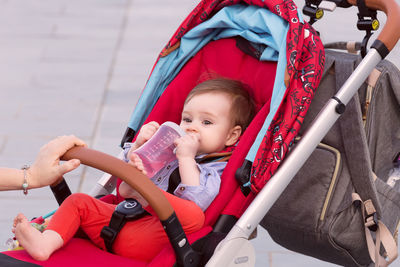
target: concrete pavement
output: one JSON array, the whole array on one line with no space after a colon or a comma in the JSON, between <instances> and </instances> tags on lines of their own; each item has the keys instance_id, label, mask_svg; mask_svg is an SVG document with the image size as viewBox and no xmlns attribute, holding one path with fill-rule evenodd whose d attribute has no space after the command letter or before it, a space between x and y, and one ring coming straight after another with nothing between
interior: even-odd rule
<instances>
[{"instance_id":1,"label":"concrete pavement","mask_svg":"<svg viewBox=\"0 0 400 267\"><path fill-rule=\"evenodd\" d=\"M182 21L197 3L197 1L157 0L44 0L38 1L30 0L22 1L0 0L0 166L19 168L24 164L32 163L39 148L54 137L66 134L74 134L87 142L90 147L116 156L120 150L118 146L126 128L131 113L159 52ZM0 193L0 249L5 250L4 242L11 234L12 219L19 211L30 217L39 216L55 209L57 205L49 188L30 190L27 198L19 191ZM264 230L260 229L258 238L253 241L257 255L257 266L277 267L282 266L336 266L291 252L275 244ZM65 176L73 192L88 192L101 175L99 171L83 166ZM329 16L328 23L319 22L323 38L329 41L335 37L342 36L338 40L346 40L355 33L344 28L329 26L329 20L334 16ZM399 44L389 58L397 59L399 54ZM354 28L352 20L346 20Z\"/></svg>"}]
</instances>

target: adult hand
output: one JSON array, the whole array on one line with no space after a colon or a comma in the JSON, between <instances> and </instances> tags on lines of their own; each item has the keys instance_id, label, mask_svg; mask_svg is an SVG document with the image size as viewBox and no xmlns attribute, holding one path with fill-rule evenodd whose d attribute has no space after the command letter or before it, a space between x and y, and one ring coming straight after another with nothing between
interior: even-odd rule
<instances>
[{"instance_id":1,"label":"adult hand","mask_svg":"<svg viewBox=\"0 0 400 267\"><path fill-rule=\"evenodd\" d=\"M61 136L54 139L42 147L33 165L27 170L28 182L30 188L35 188L50 185L56 182L62 176L66 173L71 171L76 168L80 165L80 161L77 159L73 159L60 164L60 158L66 151L75 146L87 146L83 141L72 135L68 136Z\"/></svg>"}]
</instances>

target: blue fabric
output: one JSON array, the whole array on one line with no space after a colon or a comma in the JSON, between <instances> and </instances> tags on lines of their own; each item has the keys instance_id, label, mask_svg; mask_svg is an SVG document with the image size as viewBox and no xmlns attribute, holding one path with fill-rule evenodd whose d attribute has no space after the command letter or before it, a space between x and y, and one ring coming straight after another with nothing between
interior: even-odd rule
<instances>
[{"instance_id":1,"label":"blue fabric","mask_svg":"<svg viewBox=\"0 0 400 267\"><path fill-rule=\"evenodd\" d=\"M150 77L135 109L128 126L136 131L140 128L144 121L167 86L172 81L182 68L186 62L210 41L237 36L241 36L251 42L260 44L264 44L268 47L262 53L261 60L278 61L275 82L271 102L270 112L247 157L251 162L255 157L256 153L265 133L281 102L286 88L284 84L284 74L286 63L286 38L289 25L285 20L266 9L254 6L238 5L232 5L224 8L208 20L200 24L185 34L181 39L180 47L172 52L167 56L159 59Z\"/></svg>"},{"instance_id":2,"label":"blue fabric","mask_svg":"<svg viewBox=\"0 0 400 267\"><path fill-rule=\"evenodd\" d=\"M302 24L304 24L304 19L302 14L302 10L298 8L297 10L297 14L299 19Z\"/></svg>"}]
</instances>

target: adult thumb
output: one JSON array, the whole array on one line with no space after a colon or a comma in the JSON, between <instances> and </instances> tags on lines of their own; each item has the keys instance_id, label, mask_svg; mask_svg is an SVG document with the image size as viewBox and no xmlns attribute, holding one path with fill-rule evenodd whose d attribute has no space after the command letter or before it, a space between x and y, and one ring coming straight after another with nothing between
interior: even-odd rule
<instances>
[{"instance_id":1,"label":"adult thumb","mask_svg":"<svg viewBox=\"0 0 400 267\"><path fill-rule=\"evenodd\" d=\"M64 175L64 174L73 170L77 168L80 164L80 160L76 159L72 159L68 161L67 161L60 165L59 166L60 175Z\"/></svg>"}]
</instances>

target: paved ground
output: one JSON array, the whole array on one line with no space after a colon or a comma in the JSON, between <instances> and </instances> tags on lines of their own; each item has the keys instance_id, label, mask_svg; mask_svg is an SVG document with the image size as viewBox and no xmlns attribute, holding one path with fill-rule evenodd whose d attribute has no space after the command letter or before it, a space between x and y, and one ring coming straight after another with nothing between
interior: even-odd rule
<instances>
[{"instance_id":1,"label":"paved ground","mask_svg":"<svg viewBox=\"0 0 400 267\"><path fill-rule=\"evenodd\" d=\"M132 110L142 89L158 53L197 1L160 0L40 0L0 0L0 166L20 168L23 164L32 162L40 146L58 135L75 134L87 142L90 147L114 155L119 153L118 145L124 132ZM6 249L3 243L11 235L11 219L20 211L31 217L45 214L58 207L48 187L30 191L27 198L20 192L1 192L0 197L0 250ZM335 266L288 251L275 244L264 231L260 230L259 236L254 242L257 253L257 266ZM353 8L351 20L345 10L332 25L333 15L328 15L326 21L318 22L324 41L362 39L362 34L355 34L355 13ZM66 177L73 191L88 192L97 179L101 176L101 172L85 167L81 167ZM389 57L398 61L400 52L398 46Z\"/></svg>"}]
</instances>

